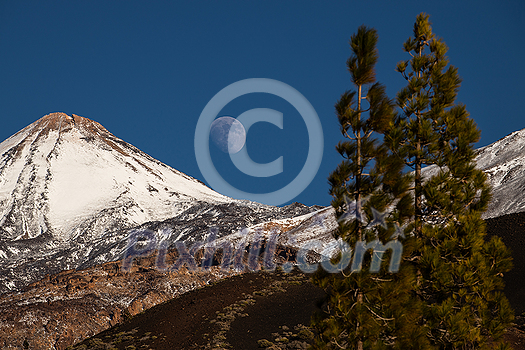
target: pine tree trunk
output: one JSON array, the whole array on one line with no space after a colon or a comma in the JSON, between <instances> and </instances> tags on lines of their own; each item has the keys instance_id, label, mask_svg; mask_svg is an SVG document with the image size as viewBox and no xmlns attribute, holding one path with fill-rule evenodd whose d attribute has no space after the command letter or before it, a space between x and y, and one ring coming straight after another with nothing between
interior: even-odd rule
<instances>
[{"instance_id":1,"label":"pine tree trunk","mask_svg":"<svg viewBox=\"0 0 525 350\"><path fill-rule=\"evenodd\" d=\"M361 179L361 130L359 127L356 134L356 147L357 145L356 153L357 163L356 186L356 215L360 215L361 205L361 189L360 187ZM358 122L360 122L361 116L361 105L362 87L360 84L358 87ZM359 240L363 240L363 237L361 237L362 231L360 220L357 220L357 233L359 237Z\"/></svg>"},{"instance_id":2,"label":"pine tree trunk","mask_svg":"<svg viewBox=\"0 0 525 350\"><path fill-rule=\"evenodd\" d=\"M360 340L358 340L357 345L357 350L363 350L363 342ZM363 294L361 291L358 295L358 302L359 304L362 303L363 298ZM361 328L359 323L358 322L356 332L359 333L360 329Z\"/></svg>"},{"instance_id":3,"label":"pine tree trunk","mask_svg":"<svg viewBox=\"0 0 525 350\"><path fill-rule=\"evenodd\" d=\"M415 222L416 224L415 229L417 237L421 237L422 231L422 222L421 218L422 206L422 200L421 187L422 183L421 174L421 161L419 153L421 149L421 142L419 138L419 129L418 132L416 146L416 153L417 151L415 162L415 201L414 205L415 213ZM418 114L418 130L420 126L420 118Z\"/></svg>"},{"instance_id":4,"label":"pine tree trunk","mask_svg":"<svg viewBox=\"0 0 525 350\"><path fill-rule=\"evenodd\" d=\"M421 237L422 233L422 222L421 218L422 210L422 199L421 186L422 182L421 177L421 160L420 156L421 148L421 141L420 137L421 133L421 112L418 110L416 110L417 125L416 144L415 174L415 201L414 205L415 213L415 233L417 237ZM417 75L418 79L421 79L422 73L418 70ZM422 46L420 46L419 53L420 58L422 54ZM421 97L421 93L417 92L417 97L418 101Z\"/></svg>"},{"instance_id":5,"label":"pine tree trunk","mask_svg":"<svg viewBox=\"0 0 525 350\"><path fill-rule=\"evenodd\" d=\"M356 210L361 210L361 190L360 185L361 175L361 132L359 128L357 135L357 162L358 170L356 180L356 187L357 191L356 198ZM362 91L362 87L360 84L358 87L358 122L360 122L361 116L361 105ZM362 234L361 221L357 220L359 240L363 240ZM357 350L363 350L363 344L361 340L358 340L357 346ZM361 292L358 295L358 304L362 303L363 296ZM361 326L358 323L356 331L359 334ZM356 214L360 215L360 212L356 212Z\"/></svg>"}]
</instances>

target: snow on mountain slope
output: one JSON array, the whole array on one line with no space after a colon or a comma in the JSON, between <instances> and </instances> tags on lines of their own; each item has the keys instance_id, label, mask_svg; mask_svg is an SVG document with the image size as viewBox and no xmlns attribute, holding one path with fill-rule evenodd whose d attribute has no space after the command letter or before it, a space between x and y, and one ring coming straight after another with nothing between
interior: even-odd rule
<instances>
[{"instance_id":1,"label":"snow on mountain slope","mask_svg":"<svg viewBox=\"0 0 525 350\"><path fill-rule=\"evenodd\" d=\"M487 146L480 148L476 157L477 166L486 173L493 189L493 196L488 209L484 214L483 218L491 218L513 213L521 212L525 211L525 129L523 129L512 133L501 139Z\"/></svg>"},{"instance_id":2,"label":"snow on mountain slope","mask_svg":"<svg viewBox=\"0 0 525 350\"><path fill-rule=\"evenodd\" d=\"M53 113L42 118L0 144L0 222L2 238L17 239L34 238L49 231L55 238L67 240L81 233L82 224L98 215L98 221L105 221L105 225L99 226L96 235L103 234L104 227L110 222L123 226L135 225L154 220L162 220L180 213L194 200L218 203L230 202L230 198L220 195L196 180L161 163L129 144L117 138L96 122L76 115L71 116L61 113ZM101 212L111 208L115 209L100 217Z\"/></svg>"},{"instance_id":3,"label":"snow on mountain slope","mask_svg":"<svg viewBox=\"0 0 525 350\"><path fill-rule=\"evenodd\" d=\"M42 118L17 133L0 144L0 293L17 290L49 274L59 273L64 270L83 268L121 259L126 248L131 229L147 229L160 234L167 229L171 234L169 238L170 243L180 240L188 243L203 240L211 226L220 228L220 236L231 234L242 228L270 221L293 217L316 211L319 207L309 207L296 203L280 208L243 200L235 200L217 193L198 181L160 162L113 135L98 123L76 115L70 116L63 113L53 113Z\"/></svg>"},{"instance_id":4,"label":"snow on mountain slope","mask_svg":"<svg viewBox=\"0 0 525 350\"><path fill-rule=\"evenodd\" d=\"M525 129L523 129L512 133L497 141L487 146L478 149L475 160L478 168L485 172L492 187L492 197L487 210L482 216L485 219L492 218L525 211ZM423 170L423 175L427 178L437 173L439 169L437 166L429 166Z\"/></svg>"}]
</instances>

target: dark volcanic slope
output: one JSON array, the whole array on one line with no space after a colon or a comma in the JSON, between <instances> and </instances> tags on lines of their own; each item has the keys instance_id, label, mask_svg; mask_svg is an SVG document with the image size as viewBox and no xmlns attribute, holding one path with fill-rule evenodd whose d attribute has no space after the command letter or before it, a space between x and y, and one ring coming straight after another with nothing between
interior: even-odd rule
<instances>
[{"instance_id":1,"label":"dark volcanic slope","mask_svg":"<svg viewBox=\"0 0 525 350\"><path fill-rule=\"evenodd\" d=\"M294 281L289 285L285 286L284 290L277 291L270 297L262 298L251 305L244 310L248 315L257 315L257 318L237 318L232 322L230 331L227 335L227 340L233 349L256 350L261 348L259 342L262 338L271 341L275 339L271 335L277 333L283 333L283 329L293 331L297 325L302 325L309 326L312 316L315 311L319 311L318 305L325 295L323 290L309 282L301 281Z\"/></svg>"},{"instance_id":2,"label":"dark volcanic slope","mask_svg":"<svg viewBox=\"0 0 525 350\"><path fill-rule=\"evenodd\" d=\"M506 283L505 292L514 310L516 315L520 315L525 312L525 220L525 212L511 214L486 220L487 226L487 236L496 235L500 236L505 244L511 251L513 259L514 268L503 277Z\"/></svg>"},{"instance_id":3,"label":"dark volcanic slope","mask_svg":"<svg viewBox=\"0 0 525 350\"><path fill-rule=\"evenodd\" d=\"M79 350L118 349L192 350L221 349L249 350L263 348L261 341L265 339L278 344L276 338L286 336L290 338L290 342L280 344L272 349L306 349L306 344L300 340L309 338L301 335L299 324L308 325L311 313L316 309L317 302L324 292L308 282L308 276L298 274L286 275L275 273L248 273L223 280L215 284L188 293L145 311L127 322L105 331L70 348ZM514 350L525 350L525 332L513 327L507 333L505 337ZM286 334L294 333L299 335L299 341Z\"/></svg>"},{"instance_id":4,"label":"dark volcanic slope","mask_svg":"<svg viewBox=\"0 0 525 350\"><path fill-rule=\"evenodd\" d=\"M74 349L129 349L130 346L160 350L215 348L224 341L229 342L234 349L258 349L257 340L271 337L271 332L278 332L280 324L292 326L298 323L308 324L317 300L325 293L308 282L309 277L301 274L262 273L248 273L228 278L217 283L188 293L147 310L124 323L103 332L70 348ZM249 331L249 346L244 337Z\"/></svg>"}]
</instances>

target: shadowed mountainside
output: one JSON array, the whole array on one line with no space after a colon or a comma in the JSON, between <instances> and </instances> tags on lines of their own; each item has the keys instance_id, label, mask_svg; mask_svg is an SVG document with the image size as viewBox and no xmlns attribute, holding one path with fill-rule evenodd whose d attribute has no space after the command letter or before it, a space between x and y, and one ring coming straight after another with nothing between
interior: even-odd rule
<instances>
[{"instance_id":1,"label":"shadowed mountainside","mask_svg":"<svg viewBox=\"0 0 525 350\"><path fill-rule=\"evenodd\" d=\"M129 320L76 345L71 349L104 349L108 346L117 349L129 349L131 345L138 349L188 349L227 348L245 350L266 348L275 350L280 349L305 349L311 335L303 325L309 325L311 313L318 308L318 303L324 292L310 283L308 275L296 274L268 273L260 272L240 275L228 278L210 286L190 292L145 311ZM522 315L525 311L525 300L523 284L525 277L525 255L521 252L525 245L525 213L518 213L486 220L488 236L499 235L512 251L514 262L514 269L504 276L506 284L505 292L517 316ZM525 318L517 317L515 326L508 330L505 337L514 350L525 349Z\"/></svg>"}]
</instances>

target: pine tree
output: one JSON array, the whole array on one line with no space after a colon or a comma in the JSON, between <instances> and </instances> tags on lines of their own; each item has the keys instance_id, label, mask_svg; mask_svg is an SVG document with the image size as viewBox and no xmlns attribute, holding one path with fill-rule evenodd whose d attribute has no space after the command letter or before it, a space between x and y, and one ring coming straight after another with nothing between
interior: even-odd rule
<instances>
[{"instance_id":1,"label":"pine tree","mask_svg":"<svg viewBox=\"0 0 525 350\"><path fill-rule=\"evenodd\" d=\"M412 199L408 190L411 182L410 177L402 174L404 165L379 142L374 137L376 133L385 133L392 124L394 109L393 102L386 97L384 86L375 82L375 67L378 57L376 46L378 38L376 31L362 26L350 41L352 54L346 63L356 90L344 92L335 106L342 134L347 140L339 142L336 149L344 159L330 175L332 202L340 224L336 237L354 250L352 263L342 271L333 274L321 269L314 275L314 282L327 291L327 311L312 322L317 334L314 349L429 349L424 327L420 326L421 316L421 306L411 292L415 279L414 268L404 260L413 255L415 241L412 237L401 238L412 229L404 224L413 216ZM395 254L394 250L385 249L387 245L402 247L402 261L397 272L392 270L388 263ZM382 257L386 264L375 265L374 260ZM344 258L341 253L334 261ZM371 249L374 253L366 254Z\"/></svg>"},{"instance_id":2,"label":"pine tree","mask_svg":"<svg viewBox=\"0 0 525 350\"><path fill-rule=\"evenodd\" d=\"M434 36L428 15L420 13L414 26L414 36L405 41L404 50L411 55L411 60L399 62L397 69L409 83L397 94L397 104L400 111L395 120L395 127L390 130L385 138L391 150L414 170L414 237L421 243L414 257L419 275L416 291L423 302L429 340L441 349L462 349L509 348L501 341L504 330L512 320L513 315L507 300L502 292L503 288L502 274L511 268L510 254L500 239L495 237L487 243L485 236L485 227L481 215L486 208L490 199L490 189L484 173L475 167L475 151L472 145L479 140L480 132L463 105L455 103L461 80L455 67L448 65L447 46L442 40ZM434 165L426 174L432 175L424 178L423 167Z\"/></svg>"}]
</instances>

